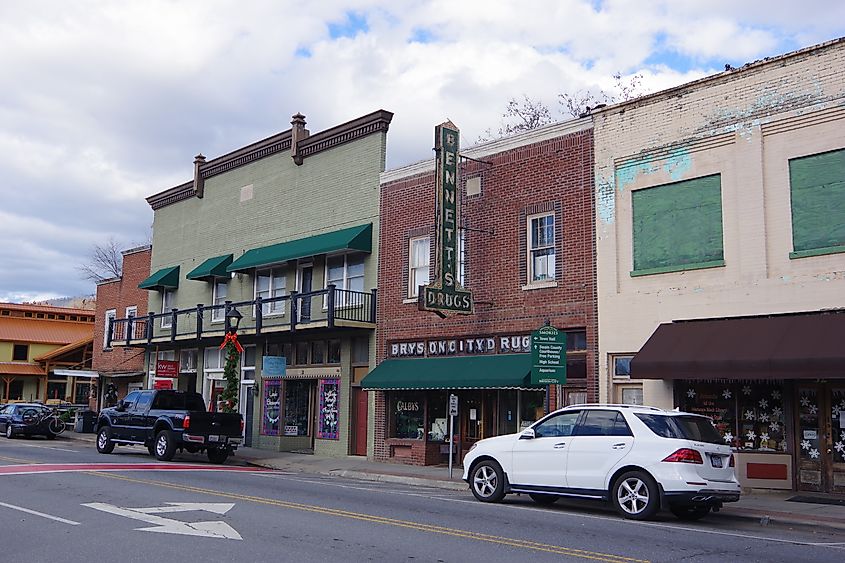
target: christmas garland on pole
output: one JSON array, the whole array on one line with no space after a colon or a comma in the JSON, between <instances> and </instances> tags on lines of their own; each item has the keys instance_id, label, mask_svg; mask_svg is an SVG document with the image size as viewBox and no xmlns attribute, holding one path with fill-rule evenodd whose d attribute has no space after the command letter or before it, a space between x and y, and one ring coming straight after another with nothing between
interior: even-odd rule
<instances>
[{"instance_id":1,"label":"christmas garland on pole","mask_svg":"<svg viewBox=\"0 0 845 563\"><path fill-rule=\"evenodd\" d=\"M218 410L221 412L233 413L237 412L240 380L238 370L238 362L240 354L243 352L243 348L238 341L236 333L230 332L225 337L220 349L225 349L225 356L224 377L226 384L224 389L218 399Z\"/></svg>"}]
</instances>

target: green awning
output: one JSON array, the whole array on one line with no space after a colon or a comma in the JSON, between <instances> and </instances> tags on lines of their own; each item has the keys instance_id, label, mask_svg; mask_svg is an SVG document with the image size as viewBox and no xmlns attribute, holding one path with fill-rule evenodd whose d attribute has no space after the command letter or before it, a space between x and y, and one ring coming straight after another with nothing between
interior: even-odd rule
<instances>
[{"instance_id":1,"label":"green awning","mask_svg":"<svg viewBox=\"0 0 845 563\"><path fill-rule=\"evenodd\" d=\"M361 384L364 389L374 390L473 389L487 389L544 388L530 383L531 354L500 354L488 356L466 356L438 358L390 359L382 362L363 379Z\"/></svg>"},{"instance_id":2,"label":"green awning","mask_svg":"<svg viewBox=\"0 0 845 563\"><path fill-rule=\"evenodd\" d=\"M138 287L142 289L153 290L176 289L179 284L179 266L160 269L139 284Z\"/></svg>"},{"instance_id":3,"label":"green awning","mask_svg":"<svg viewBox=\"0 0 845 563\"><path fill-rule=\"evenodd\" d=\"M233 262L233 254L228 254L221 256L214 257L206 260L186 275L186 279L195 280L202 280L209 281L221 277L230 277L226 269Z\"/></svg>"},{"instance_id":4,"label":"green awning","mask_svg":"<svg viewBox=\"0 0 845 563\"><path fill-rule=\"evenodd\" d=\"M232 272L244 271L258 267L281 263L294 259L318 255L341 250L356 250L369 253L372 247L372 224L367 224L264 247L249 250L228 266L227 271Z\"/></svg>"}]
</instances>

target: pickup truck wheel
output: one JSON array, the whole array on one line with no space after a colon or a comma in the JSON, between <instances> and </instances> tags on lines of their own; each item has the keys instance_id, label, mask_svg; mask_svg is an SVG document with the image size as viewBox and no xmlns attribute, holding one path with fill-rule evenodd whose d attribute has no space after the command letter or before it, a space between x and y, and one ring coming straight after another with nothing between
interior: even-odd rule
<instances>
[{"instance_id":1,"label":"pickup truck wheel","mask_svg":"<svg viewBox=\"0 0 845 563\"><path fill-rule=\"evenodd\" d=\"M211 448L207 450L207 454L208 458L211 463L219 464L223 464L229 456L229 451L225 448Z\"/></svg>"},{"instance_id":2,"label":"pickup truck wheel","mask_svg":"<svg viewBox=\"0 0 845 563\"><path fill-rule=\"evenodd\" d=\"M96 443L97 451L102 454L110 454L113 452L115 445L111 440L111 428L108 426L104 426L98 431Z\"/></svg>"},{"instance_id":3,"label":"pickup truck wheel","mask_svg":"<svg viewBox=\"0 0 845 563\"><path fill-rule=\"evenodd\" d=\"M154 445L155 457L161 461L169 461L175 456L176 445L174 437L170 430L165 429L159 432L156 436Z\"/></svg>"}]
</instances>

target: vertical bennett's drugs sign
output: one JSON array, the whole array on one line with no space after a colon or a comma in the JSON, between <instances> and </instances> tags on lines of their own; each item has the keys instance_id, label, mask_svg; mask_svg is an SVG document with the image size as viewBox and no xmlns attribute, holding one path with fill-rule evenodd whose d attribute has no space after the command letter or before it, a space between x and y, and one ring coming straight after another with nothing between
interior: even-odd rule
<instances>
[{"instance_id":1,"label":"vertical bennett's drugs sign","mask_svg":"<svg viewBox=\"0 0 845 563\"><path fill-rule=\"evenodd\" d=\"M435 244L435 281L419 291L419 309L437 312L442 315L447 312L466 314L473 313L472 293L461 286L458 277L460 210L460 202L458 190L459 129L449 121L435 127L435 150L437 154L436 169L436 184L437 200Z\"/></svg>"}]
</instances>

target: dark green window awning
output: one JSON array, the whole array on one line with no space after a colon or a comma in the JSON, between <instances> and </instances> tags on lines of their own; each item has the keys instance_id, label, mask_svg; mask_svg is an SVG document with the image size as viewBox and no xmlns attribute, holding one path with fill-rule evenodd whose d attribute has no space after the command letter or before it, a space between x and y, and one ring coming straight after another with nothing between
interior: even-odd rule
<instances>
[{"instance_id":1,"label":"dark green window awning","mask_svg":"<svg viewBox=\"0 0 845 563\"><path fill-rule=\"evenodd\" d=\"M530 383L531 358L530 354L500 354L488 356L472 356L437 358L393 359L385 360L369 373L362 381L362 387L371 390L477 389L485 389L544 388Z\"/></svg>"},{"instance_id":2,"label":"dark green window awning","mask_svg":"<svg viewBox=\"0 0 845 563\"><path fill-rule=\"evenodd\" d=\"M219 256L207 259L201 264L186 275L186 279L195 280L202 280L209 281L221 277L230 277L226 269L233 262L233 254L226 254L228 255Z\"/></svg>"},{"instance_id":3,"label":"dark green window awning","mask_svg":"<svg viewBox=\"0 0 845 563\"><path fill-rule=\"evenodd\" d=\"M372 224L367 224L264 247L249 250L228 266L227 271L232 272L244 271L254 268L276 264L299 258L318 255L341 250L356 250L369 253L372 247Z\"/></svg>"},{"instance_id":4,"label":"dark green window awning","mask_svg":"<svg viewBox=\"0 0 845 563\"><path fill-rule=\"evenodd\" d=\"M139 284L138 287L142 289L153 290L176 289L179 284L179 266L160 269Z\"/></svg>"}]
</instances>

